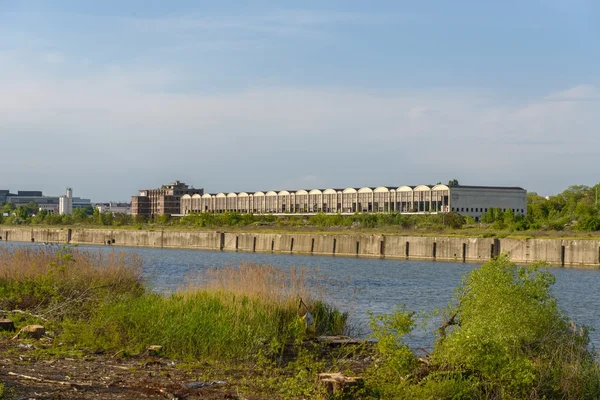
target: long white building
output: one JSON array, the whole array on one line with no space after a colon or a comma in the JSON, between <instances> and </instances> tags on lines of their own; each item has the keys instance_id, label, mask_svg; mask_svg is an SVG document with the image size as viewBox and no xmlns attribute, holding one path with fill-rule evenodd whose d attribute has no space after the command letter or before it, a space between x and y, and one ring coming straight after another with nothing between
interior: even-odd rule
<instances>
[{"instance_id":1,"label":"long white building","mask_svg":"<svg viewBox=\"0 0 600 400\"><path fill-rule=\"evenodd\" d=\"M409 214L414 213L438 213L453 212L478 218L491 207L511 210L516 214L526 215L527 210L526 197L527 193L525 189L518 187L468 186L438 185L428 185L390 187L386 186L358 188L266 191L252 192L242 192L184 195L181 199L181 214L209 212L215 213L234 212L261 214L314 214L320 212L335 214L373 213L396 212Z\"/></svg>"}]
</instances>

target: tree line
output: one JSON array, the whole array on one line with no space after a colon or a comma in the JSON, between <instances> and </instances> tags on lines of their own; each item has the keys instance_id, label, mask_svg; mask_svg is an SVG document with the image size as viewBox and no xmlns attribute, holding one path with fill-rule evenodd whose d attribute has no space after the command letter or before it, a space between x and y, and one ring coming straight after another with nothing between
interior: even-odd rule
<instances>
[{"instance_id":1,"label":"tree line","mask_svg":"<svg viewBox=\"0 0 600 400\"><path fill-rule=\"evenodd\" d=\"M124 214L102 213L90 206L74 209L72 215L60 215L41 210L34 202L17 206L11 203L3 204L0 216L0 224L15 225L86 225L109 226L179 226L212 228L225 227L262 227L267 226L284 228L315 227L320 229L331 228L387 228L429 230L459 229L469 227L514 231L562 231L566 230L587 231L600 231L600 184L591 187L582 185L572 186L557 195L544 197L532 192L527 194L527 212L525 216L513 213L511 209L504 211L499 208L489 208L478 221L471 217L467 217L454 213L419 215L409 215L397 213L367 214L358 213L353 215L329 214L320 213L310 216L291 215L280 217L229 212L218 214L206 213L192 214L179 218L163 215L150 218Z\"/></svg>"}]
</instances>

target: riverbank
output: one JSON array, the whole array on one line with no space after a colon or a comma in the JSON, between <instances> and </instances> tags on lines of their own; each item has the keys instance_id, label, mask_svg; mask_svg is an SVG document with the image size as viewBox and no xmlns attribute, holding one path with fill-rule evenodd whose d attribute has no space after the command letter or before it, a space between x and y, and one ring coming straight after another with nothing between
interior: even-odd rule
<instances>
[{"instance_id":1,"label":"riverbank","mask_svg":"<svg viewBox=\"0 0 600 400\"><path fill-rule=\"evenodd\" d=\"M0 239L4 241L118 246L195 249L224 251L261 252L358 257L372 257L469 262L485 262L500 254L507 254L511 261L517 263L533 263L541 261L560 266L600 267L600 240L572 239L559 239L474 237L420 236L377 234L297 233L261 233L177 230L148 230L69 228L30 228L0 227Z\"/></svg>"},{"instance_id":2,"label":"riverbank","mask_svg":"<svg viewBox=\"0 0 600 400\"><path fill-rule=\"evenodd\" d=\"M441 310L435 342L415 353L403 340L427 318L400 306L391 314L371 315L372 342L320 335L336 334L347 329L342 315L310 295L315 288L314 276L261 264L216 268L201 275L202 286L187 286L176 293L161 295L149 291L139 274L139 259L118 253L68 248L53 251L51 246L10 246L0 249L0 312L6 318L0 326L0 398L122 399L127 398L214 399L283 399L500 398L596 398L600 392L597 356L590 347L587 328L577 325L559 309L550 289L555 277L543 269L516 267L503 256L472 270L455 290L457 297ZM298 297L307 300L300 303L315 316L315 332L311 321L298 306Z\"/></svg>"},{"instance_id":3,"label":"riverbank","mask_svg":"<svg viewBox=\"0 0 600 400\"><path fill-rule=\"evenodd\" d=\"M190 283L175 293L163 295L150 291L141 275L141 260L134 255L78 249L56 249L40 246L34 249L20 247L0 250L0 354L0 399L15 398L112 399L123 398L218 399L251 397L258 399L301 398L308 385L311 393L320 393L313 379L324 366L325 360L340 359L339 355L329 356L328 344L315 339L320 335L339 335L347 330L346 315L317 299L306 283L309 278L303 269L288 269L248 263L206 271L198 275L198 284ZM307 368L319 368L303 379L301 374ZM308 312L314 317L310 325L301 317Z\"/></svg>"}]
</instances>

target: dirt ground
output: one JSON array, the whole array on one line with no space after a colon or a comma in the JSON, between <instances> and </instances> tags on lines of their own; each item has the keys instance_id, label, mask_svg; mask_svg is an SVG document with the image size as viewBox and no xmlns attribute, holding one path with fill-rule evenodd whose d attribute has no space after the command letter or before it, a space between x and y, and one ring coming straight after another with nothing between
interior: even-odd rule
<instances>
[{"instance_id":1,"label":"dirt ground","mask_svg":"<svg viewBox=\"0 0 600 400\"><path fill-rule=\"evenodd\" d=\"M274 397L269 395L255 396L243 394L233 381L239 378L236 371L223 371L223 377L214 381L205 381L200 378L205 374L201 363L191 366L171 360L146 354L138 356L121 357L117 354L83 354L73 358L62 355L49 355L38 351L44 346L43 342L22 341L4 338L0 340L0 382L4 384L4 399L199 399L265 399Z\"/></svg>"}]
</instances>

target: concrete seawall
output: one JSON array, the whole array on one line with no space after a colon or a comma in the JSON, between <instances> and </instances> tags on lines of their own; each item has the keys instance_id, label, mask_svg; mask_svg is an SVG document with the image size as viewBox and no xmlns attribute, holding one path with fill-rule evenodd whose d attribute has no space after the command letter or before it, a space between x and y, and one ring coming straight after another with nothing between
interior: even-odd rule
<instances>
[{"instance_id":1,"label":"concrete seawall","mask_svg":"<svg viewBox=\"0 0 600 400\"><path fill-rule=\"evenodd\" d=\"M198 231L126 230L51 228L2 228L0 230L0 241L62 243L165 248L179 248L213 250L349 256L362 257L380 257L402 259L416 259L450 261L483 262L498 254L505 253L516 263L531 263L543 260L554 265L600 267L600 240L542 239L508 239L431 237L346 234L308 234L294 233L286 234L230 233Z\"/></svg>"}]
</instances>

